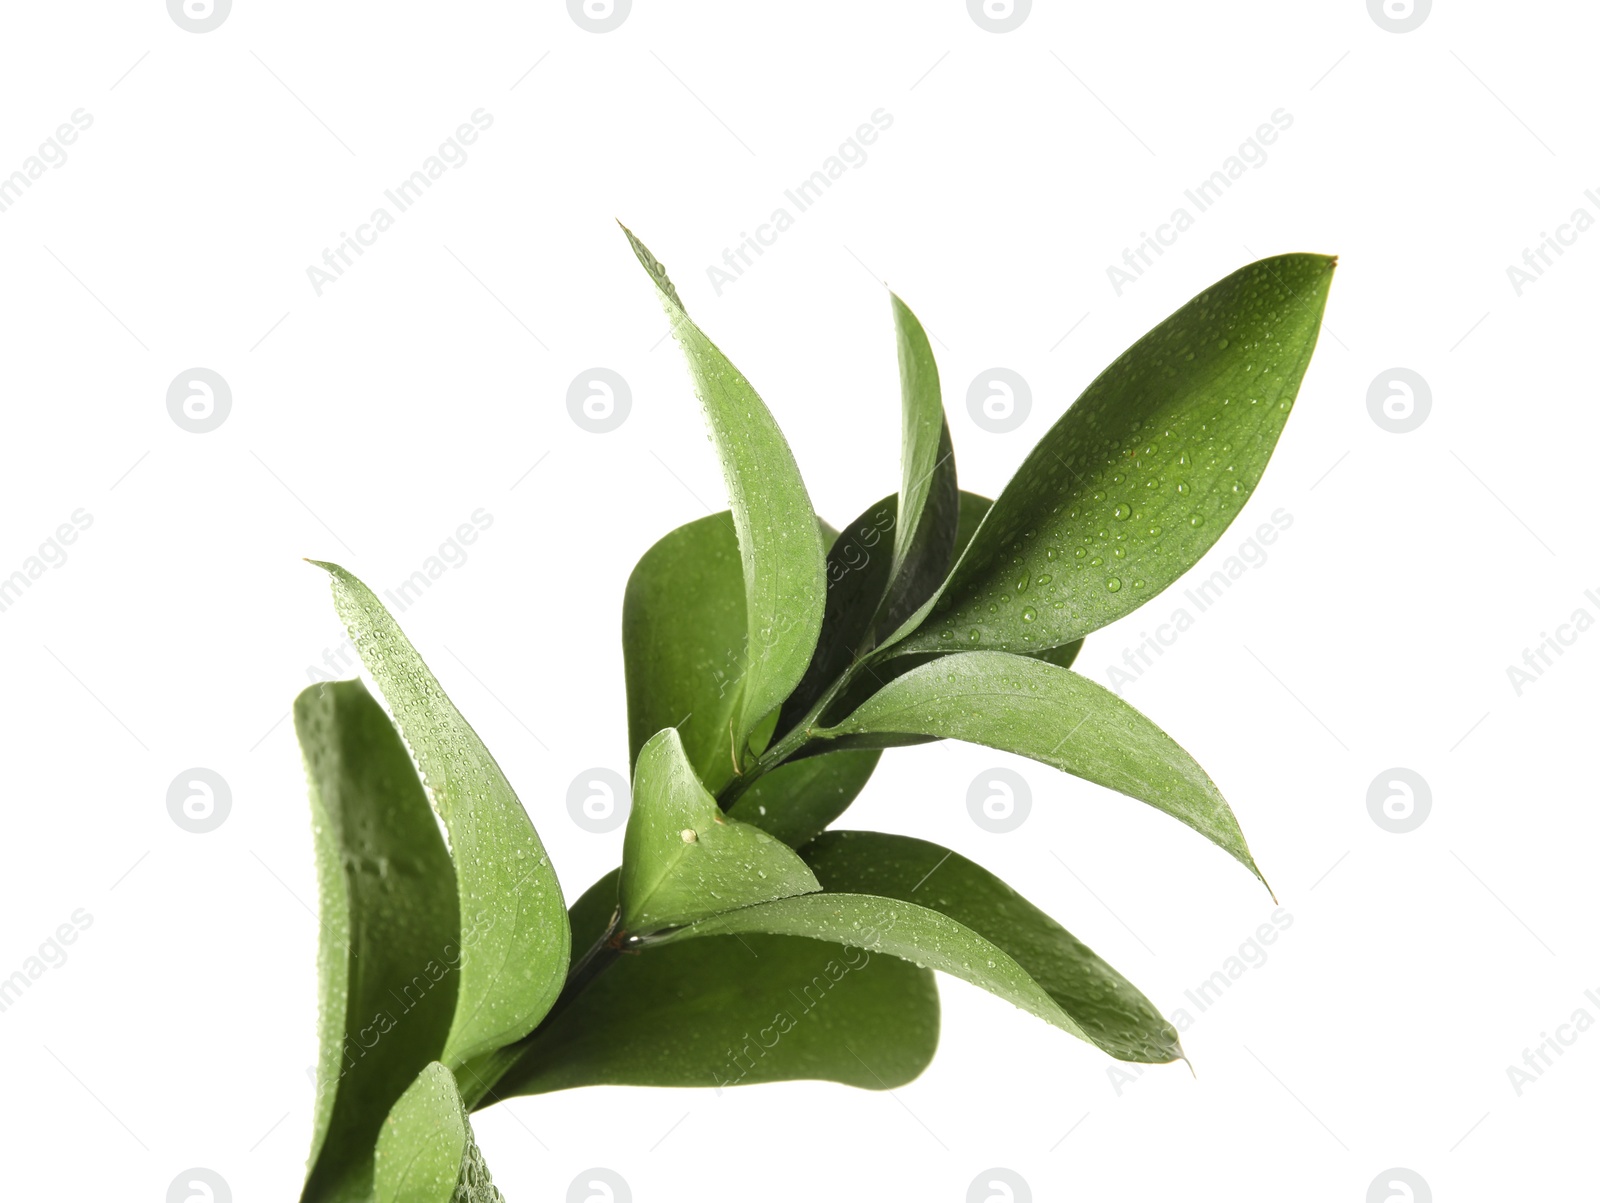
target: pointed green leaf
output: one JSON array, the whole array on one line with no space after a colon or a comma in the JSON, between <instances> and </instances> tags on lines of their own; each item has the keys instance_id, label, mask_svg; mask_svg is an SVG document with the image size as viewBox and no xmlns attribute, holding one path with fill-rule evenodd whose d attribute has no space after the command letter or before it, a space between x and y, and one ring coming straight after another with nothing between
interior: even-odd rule
<instances>
[{"instance_id":1,"label":"pointed green leaf","mask_svg":"<svg viewBox=\"0 0 1600 1203\"><path fill-rule=\"evenodd\" d=\"M974 983L1124 1061L1165 1062L1183 1056L1175 1032L1141 993L1063 928L980 867L933 844L876 833L829 832L807 846L806 857L828 888L825 893L789 898L714 916L661 938L669 946L698 937L759 932L834 940L913 961Z\"/></svg>"},{"instance_id":2,"label":"pointed green leaf","mask_svg":"<svg viewBox=\"0 0 1600 1203\"><path fill-rule=\"evenodd\" d=\"M336 564L319 563L331 576L335 606L411 752L432 803L446 827L456 871L462 928L457 1008L441 1060L453 1067L524 1036L546 1014L565 981L571 939L559 885L539 837L502 771L389 614L365 585Z\"/></svg>"},{"instance_id":3,"label":"pointed green leaf","mask_svg":"<svg viewBox=\"0 0 1600 1203\"><path fill-rule=\"evenodd\" d=\"M924 509L935 486L935 472L948 449L941 446L947 436L937 366L926 334L917 318L896 294L889 294L895 325L898 364L902 390L902 421L901 484L898 497L901 522L895 533L894 562L897 571L907 561Z\"/></svg>"},{"instance_id":4,"label":"pointed green leaf","mask_svg":"<svg viewBox=\"0 0 1600 1203\"><path fill-rule=\"evenodd\" d=\"M899 959L811 939L761 935L702 938L621 957L573 1002L527 1038L520 1057L494 1087L494 1099L599 1084L646 1086L722 1086L820 1078L866 1089L894 1089L914 1079L932 1059L939 1033L939 1004L932 973ZM586 947L606 930L617 894L617 870L588 890L571 909L575 942Z\"/></svg>"},{"instance_id":5,"label":"pointed green leaf","mask_svg":"<svg viewBox=\"0 0 1600 1203\"><path fill-rule=\"evenodd\" d=\"M661 539L641 558L628 579L623 606L623 649L628 701L630 766L651 736L668 727L678 728L689 760L708 789L716 794L733 777L732 728L742 686L746 621L744 589L738 546L731 515L725 511L685 524Z\"/></svg>"},{"instance_id":6,"label":"pointed green leaf","mask_svg":"<svg viewBox=\"0 0 1600 1203\"><path fill-rule=\"evenodd\" d=\"M371 1197L373 1148L386 1115L419 1072L442 1051L456 1002L455 963L459 933L455 872L409 755L386 714L358 680L309 686L294 702L294 722L307 770L318 868L322 939L319 954L320 1036L313 1146L302 1203L335 1203Z\"/></svg>"},{"instance_id":7,"label":"pointed green leaf","mask_svg":"<svg viewBox=\"0 0 1600 1203\"><path fill-rule=\"evenodd\" d=\"M1112 692L1077 674L1035 659L996 652L970 652L941 657L895 679L835 726L818 734L872 739L924 735L958 739L1026 756L1148 803L1193 828L1260 876L1230 807L1202 768L1155 724Z\"/></svg>"},{"instance_id":8,"label":"pointed green leaf","mask_svg":"<svg viewBox=\"0 0 1600 1203\"><path fill-rule=\"evenodd\" d=\"M376 1146L375 1203L506 1203L493 1182L472 1133L452 1072L436 1061L423 1069L386 1118Z\"/></svg>"},{"instance_id":9,"label":"pointed green leaf","mask_svg":"<svg viewBox=\"0 0 1600 1203\"><path fill-rule=\"evenodd\" d=\"M899 519L895 538L891 588L880 620L881 634L890 633L936 591L948 571L955 548L955 527L959 516L958 490L953 450L943 409L938 371L929 341L919 321L899 297L891 293L902 394L902 477L898 500Z\"/></svg>"},{"instance_id":10,"label":"pointed green leaf","mask_svg":"<svg viewBox=\"0 0 1600 1203\"><path fill-rule=\"evenodd\" d=\"M788 761L761 777L738 798L728 811L729 817L757 826L792 847L799 847L833 822L858 797L881 757L879 750L844 750Z\"/></svg>"},{"instance_id":11,"label":"pointed green leaf","mask_svg":"<svg viewBox=\"0 0 1600 1203\"><path fill-rule=\"evenodd\" d=\"M903 836L873 832L836 831L825 833L806 848L803 855L827 891L866 893L918 904L956 921L1006 952L1080 1025L1097 1046L1122 1060L1166 1062L1182 1055L1177 1034L1144 995L1061 926L993 874L973 862L934 843Z\"/></svg>"},{"instance_id":12,"label":"pointed green leaf","mask_svg":"<svg viewBox=\"0 0 1600 1203\"><path fill-rule=\"evenodd\" d=\"M686 923L726 910L819 889L803 861L784 843L756 827L725 817L688 762L678 733L670 727L649 741L639 755L625 836L620 886L621 930L635 936Z\"/></svg>"},{"instance_id":13,"label":"pointed green leaf","mask_svg":"<svg viewBox=\"0 0 1600 1203\"><path fill-rule=\"evenodd\" d=\"M1254 492L1289 413L1316 341L1335 261L1325 255L1293 254L1258 261L1210 287L1145 335L1099 376L1035 447L989 512L943 590L932 617L903 642L906 651L936 651L953 645L1020 652L1069 643L1129 613L1171 584L1212 546Z\"/></svg>"},{"instance_id":14,"label":"pointed green leaf","mask_svg":"<svg viewBox=\"0 0 1600 1203\"><path fill-rule=\"evenodd\" d=\"M747 662L734 732L735 747L740 749L760 721L781 704L806 672L821 627L825 595L823 546L818 523L793 455L769 410L748 381L688 317L664 268L641 242L623 228L638 258L655 282L675 336L683 348L723 466L742 560L747 612Z\"/></svg>"}]
</instances>

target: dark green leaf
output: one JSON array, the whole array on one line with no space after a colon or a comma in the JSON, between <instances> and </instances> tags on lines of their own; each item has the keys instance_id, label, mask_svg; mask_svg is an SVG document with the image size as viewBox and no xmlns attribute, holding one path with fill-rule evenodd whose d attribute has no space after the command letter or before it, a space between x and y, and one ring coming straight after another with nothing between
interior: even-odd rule
<instances>
[{"instance_id":1,"label":"dark green leaf","mask_svg":"<svg viewBox=\"0 0 1600 1203\"><path fill-rule=\"evenodd\" d=\"M897 678L833 728L819 733L873 738L925 735L959 739L1026 756L1145 802L1192 827L1260 876L1231 809L1201 767L1155 724L1110 691L1077 674L1038 660L996 652L971 652L942 657Z\"/></svg>"},{"instance_id":2,"label":"dark green leaf","mask_svg":"<svg viewBox=\"0 0 1600 1203\"><path fill-rule=\"evenodd\" d=\"M1335 260L1297 253L1259 261L1214 284L1143 337L1100 375L1030 453L971 541L927 621L904 640L906 651L932 651L960 647L1023 652L1073 641L1129 613L1172 583L1212 546L1254 491L1286 420L1315 344Z\"/></svg>"},{"instance_id":3,"label":"dark green leaf","mask_svg":"<svg viewBox=\"0 0 1600 1203\"><path fill-rule=\"evenodd\" d=\"M622 956L567 1008L550 1017L526 1042L521 1056L495 1087L495 1098L601 1084L648 1086L720 1086L800 1079L829 1080L867 1089L894 1089L914 1079L932 1059L939 1034L939 1006L932 973L895 958L810 939L755 934L709 937ZM575 940L585 947L606 930L617 894L615 871L586 892L571 909Z\"/></svg>"},{"instance_id":4,"label":"dark green leaf","mask_svg":"<svg viewBox=\"0 0 1600 1203\"><path fill-rule=\"evenodd\" d=\"M336 609L414 758L431 802L448 830L456 874L462 930L457 1009L441 1060L454 1067L517 1039L529 1032L554 1002L566 977L571 938L558 882L534 827L496 762L383 606L359 580L335 564L318 564L330 573Z\"/></svg>"},{"instance_id":5,"label":"dark green leaf","mask_svg":"<svg viewBox=\"0 0 1600 1203\"><path fill-rule=\"evenodd\" d=\"M893 543L897 529L897 498L892 494L869 507L834 539L826 560L827 594L823 625L815 652L803 678L783 706L777 729L786 732L802 720L835 679L849 667L861 653L871 648L875 619L888 591L893 565Z\"/></svg>"},{"instance_id":6,"label":"dark green leaf","mask_svg":"<svg viewBox=\"0 0 1600 1203\"><path fill-rule=\"evenodd\" d=\"M746 624L744 588L738 545L730 513L724 511L681 526L655 544L639 561L628 580L623 607L623 644L629 715L630 766L647 740L668 726L678 728L691 763L710 792L719 792L733 776L732 727L741 690Z\"/></svg>"},{"instance_id":7,"label":"dark green leaf","mask_svg":"<svg viewBox=\"0 0 1600 1203\"><path fill-rule=\"evenodd\" d=\"M631 935L646 934L733 908L820 889L804 862L785 844L759 828L725 816L688 764L677 730L669 727L647 743L638 758L625 837L620 891L621 929Z\"/></svg>"},{"instance_id":8,"label":"dark green leaf","mask_svg":"<svg viewBox=\"0 0 1600 1203\"><path fill-rule=\"evenodd\" d=\"M827 892L784 899L718 915L661 937L668 948L701 936L765 933L833 940L896 956L960 977L1127 1061L1166 1062L1182 1056L1175 1032L1141 994L1066 931L982 869L936 846L899 837L827 832L807 847L807 857L831 887ZM951 871L946 882L934 887L934 879L948 867Z\"/></svg>"},{"instance_id":9,"label":"dark green leaf","mask_svg":"<svg viewBox=\"0 0 1600 1203\"><path fill-rule=\"evenodd\" d=\"M815 647L823 616L825 588L823 547L818 522L791 451L769 410L748 381L688 317L663 267L640 241L623 228L638 258L654 280L676 337L683 348L722 463L740 548L747 613L746 665L734 729L734 747L740 751L757 724L780 705L803 676Z\"/></svg>"},{"instance_id":10,"label":"dark green leaf","mask_svg":"<svg viewBox=\"0 0 1600 1203\"><path fill-rule=\"evenodd\" d=\"M959 923L1007 953L1067 1012L1097 1046L1121 1060L1163 1062L1182 1056L1177 1034L1146 997L1076 938L998 878L970 860L930 842L881 832L826 832L805 848L803 855L828 893L874 894L929 908Z\"/></svg>"},{"instance_id":11,"label":"dark green leaf","mask_svg":"<svg viewBox=\"0 0 1600 1203\"><path fill-rule=\"evenodd\" d=\"M386 1118L376 1148L375 1203L505 1203L503 1195L496 1189L476 1143L452 1072L436 1061L423 1069Z\"/></svg>"},{"instance_id":12,"label":"dark green leaf","mask_svg":"<svg viewBox=\"0 0 1600 1203\"><path fill-rule=\"evenodd\" d=\"M386 1115L422 1069L441 1054L455 1007L459 929L454 869L409 756L387 715L358 680L312 685L295 700L293 719L307 769L318 869L322 937L319 955L320 1037L313 1147L302 1203L342 1203L371 1197L374 1147Z\"/></svg>"}]
</instances>

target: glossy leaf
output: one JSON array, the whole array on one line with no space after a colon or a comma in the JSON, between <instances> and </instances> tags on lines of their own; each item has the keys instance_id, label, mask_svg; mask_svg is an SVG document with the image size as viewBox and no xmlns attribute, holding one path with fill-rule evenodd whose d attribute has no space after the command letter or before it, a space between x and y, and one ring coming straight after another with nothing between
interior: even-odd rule
<instances>
[{"instance_id":1,"label":"glossy leaf","mask_svg":"<svg viewBox=\"0 0 1600 1203\"><path fill-rule=\"evenodd\" d=\"M1145 335L1100 375L1036 446L990 510L944 589L931 618L904 640L906 651L934 651L953 646L1020 652L1067 643L1122 617L1169 586L1214 544L1255 490L1291 408L1314 347L1335 261L1322 255L1293 254L1257 261L1210 287Z\"/></svg>"},{"instance_id":2,"label":"glossy leaf","mask_svg":"<svg viewBox=\"0 0 1600 1203\"><path fill-rule=\"evenodd\" d=\"M1176 1032L1142 993L1055 921L986 869L937 844L904 836L873 832L827 831L805 849L804 856L828 892L869 893L927 907L958 922L1007 953L1066 1011L1098 1047L1123 1060L1166 1062L1182 1055Z\"/></svg>"},{"instance_id":3,"label":"glossy leaf","mask_svg":"<svg viewBox=\"0 0 1600 1203\"><path fill-rule=\"evenodd\" d=\"M954 454L942 404L939 375L928 337L916 317L898 296L891 294L902 392L902 476L898 499L898 521L893 552L892 580L879 621L880 634L887 635L937 591L952 563L959 515L958 491Z\"/></svg>"},{"instance_id":4,"label":"glossy leaf","mask_svg":"<svg viewBox=\"0 0 1600 1203\"><path fill-rule=\"evenodd\" d=\"M990 499L963 490L960 494L960 505L956 542L956 558L960 557L993 503ZM1075 660L1082 647L1082 638L1067 643L1039 650L1011 649L1015 652L1044 660L1064 668L1069 667Z\"/></svg>"},{"instance_id":5,"label":"glossy leaf","mask_svg":"<svg viewBox=\"0 0 1600 1203\"><path fill-rule=\"evenodd\" d=\"M939 1004L932 973L899 959L813 939L751 934L703 938L625 955L526 1041L520 1056L493 1090L495 1099L600 1084L647 1086L725 1086L800 1079L823 1079L867 1089L894 1089L914 1079L931 1061L939 1036ZM615 871L599 881L573 905L571 919L576 942L585 947L605 931L617 893Z\"/></svg>"},{"instance_id":6,"label":"glossy leaf","mask_svg":"<svg viewBox=\"0 0 1600 1203\"><path fill-rule=\"evenodd\" d=\"M727 817L693 772L676 729L668 728L649 741L638 757L624 842L620 887L621 929L631 935L646 934L733 908L820 889L804 862L784 843L756 827Z\"/></svg>"},{"instance_id":7,"label":"glossy leaf","mask_svg":"<svg viewBox=\"0 0 1600 1203\"><path fill-rule=\"evenodd\" d=\"M732 728L742 686L746 617L742 570L732 517L726 510L681 526L656 543L639 561L628 580L623 605L623 648L628 701L630 767L647 740L666 727L677 727L690 761L709 790L717 793L733 776Z\"/></svg>"},{"instance_id":8,"label":"glossy leaf","mask_svg":"<svg viewBox=\"0 0 1600 1203\"><path fill-rule=\"evenodd\" d=\"M755 781L728 810L729 817L751 824L797 848L833 822L858 796L877 765L881 753L876 750L842 750L786 762Z\"/></svg>"},{"instance_id":9,"label":"glossy leaf","mask_svg":"<svg viewBox=\"0 0 1600 1203\"><path fill-rule=\"evenodd\" d=\"M452 1072L444 1065L436 1061L423 1069L386 1118L376 1146L375 1203L506 1203L491 1177L476 1143Z\"/></svg>"},{"instance_id":10,"label":"glossy leaf","mask_svg":"<svg viewBox=\"0 0 1600 1203\"><path fill-rule=\"evenodd\" d=\"M1260 876L1230 807L1202 768L1154 723L1110 691L1080 675L1034 659L995 652L971 652L941 657L897 678L842 721L819 734L855 737L857 742L922 735L959 739L1026 756L1148 803L1198 831Z\"/></svg>"},{"instance_id":11,"label":"glossy leaf","mask_svg":"<svg viewBox=\"0 0 1600 1203\"><path fill-rule=\"evenodd\" d=\"M894 563L894 543L898 529L896 496L891 495L876 502L845 527L832 542L826 561L827 591L823 625L815 651L804 677L782 707L777 729L786 732L803 719L827 689L865 650L871 650L874 626L889 589Z\"/></svg>"},{"instance_id":12,"label":"glossy leaf","mask_svg":"<svg viewBox=\"0 0 1600 1203\"><path fill-rule=\"evenodd\" d=\"M559 885L536 831L496 762L383 606L360 581L335 564L318 564L330 573L336 609L414 758L431 802L447 828L456 874L462 929L457 1008L441 1060L453 1067L524 1036L550 1008L565 981L571 939Z\"/></svg>"},{"instance_id":13,"label":"glossy leaf","mask_svg":"<svg viewBox=\"0 0 1600 1203\"><path fill-rule=\"evenodd\" d=\"M1164 1063L1182 1056L1176 1034L1147 999L1070 934L981 868L932 844L871 833L827 832L808 846L805 854L829 888L825 893L789 898L715 916L661 938L668 945L702 936L757 933L800 935L848 943L922 964L975 984L1123 1060Z\"/></svg>"},{"instance_id":14,"label":"glossy leaf","mask_svg":"<svg viewBox=\"0 0 1600 1203\"><path fill-rule=\"evenodd\" d=\"M386 1114L422 1069L441 1054L454 1010L459 930L455 876L451 861L408 753L385 712L357 680L309 686L294 702L294 722L307 770L318 871L322 936L319 954L320 1033L313 1148L302 1203L339 1203L371 1197L374 1147Z\"/></svg>"},{"instance_id":15,"label":"glossy leaf","mask_svg":"<svg viewBox=\"0 0 1600 1203\"><path fill-rule=\"evenodd\" d=\"M740 750L759 722L782 703L802 677L811 658L821 626L825 594L823 545L818 523L792 452L768 409L749 382L688 317L664 268L643 244L624 228L634 252L655 282L675 336L683 348L722 463L741 555L747 613L746 664L734 731L734 746Z\"/></svg>"}]
</instances>

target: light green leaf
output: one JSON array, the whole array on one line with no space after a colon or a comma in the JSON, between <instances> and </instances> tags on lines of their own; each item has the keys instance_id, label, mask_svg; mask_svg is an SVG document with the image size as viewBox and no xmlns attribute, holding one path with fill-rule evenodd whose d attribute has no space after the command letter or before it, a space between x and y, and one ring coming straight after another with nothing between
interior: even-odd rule
<instances>
[{"instance_id":1,"label":"light green leaf","mask_svg":"<svg viewBox=\"0 0 1600 1203\"><path fill-rule=\"evenodd\" d=\"M941 461L941 443L946 431L937 366L928 339L918 319L896 294L889 294L895 324L897 356L902 389L902 417L901 484L898 496L900 519L894 542L894 563L896 571L905 564L934 484L935 471Z\"/></svg>"},{"instance_id":2,"label":"light green leaf","mask_svg":"<svg viewBox=\"0 0 1600 1203\"><path fill-rule=\"evenodd\" d=\"M780 900L714 916L661 938L668 946L697 937L759 932L833 940L911 960L975 984L1125 1061L1166 1062L1183 1056L1176 1033L1142 994L1064 929L982 868L938 846L897 836L855 832L827 832L807 846L804 853L828 892Z\"/></svg>"},{"instance_id":3,"label":"light green leaf","mask_svg":"<svg viewBox=\"0 0 1600 1203\"><path fill-rule=\"evenodd\" d=\"M320 1035L313 1145L302 1203L340 1203L371 1198L374 1145L386 1115L417 1074L442 1051L456 1002L455 958L459 936L455 872L411 760L387 715L358 680L313 684L294 701L294 722L307 769L318 870L322 935L319 953Z\"/></svg>"},{"instance_id":4,"label":"light green leaf","mask_svg":"<svg viewBox=\"0 0 1600 1203\"><path fill-rule=\"evenodd\" d=\"M1183 822L1232 855L1260 877L1233 812L1202 768L1148 718L1106 689L1080 675L1039 660L996 652L971 652L940 657L896 678L842 721L817 735L855 737L855 747L862 741L924 735L958 739L1026 756L1145 802Z\"/></svg>"},{"instance_id":5,"label":"light green leaf","mask_svg":"<svg viewBox=\"0 0 1600 1203\"><path fill-rule=\"evenodd\" d=\"M494 1087L494 1099L598 1084L713 1087L801 1079L823 1079L867 1089L894 1089L914 1079L931 1061L939 1036L939 1004L932 973L899 959L811 939L753 934L699 939L621 957L566 1008L556 1013L523 1043L521 1056ZM588 890L571 909L575 942L586 947L606 930L617 894L617 870Z\"/></svg>"},{"instance_id":6,"label":"light green leaf","mask_svg":"<svg viewBox=\"0 0 1600 1203\"><path fill-rule=\"evenodd\" d=\"M747 663L734 732L734 745L741 750L758 723L781 704L804 674L817 641L824 609L824 552L818 522L791 451L769 410L745 377L688 317L664 269L648 249L623 227L636 254L656 284L677 340L682 345L722 463L742 560L747 612Z\"/></svg>"},{"instance_id":7,"label":"light green leaf","mask_svg":"<svg viewBox=\"0 0 1600 1203\"><path fill-rule=\"evenodd\" d=\"M959 506L955 459L942 404L938 371L928 338L917 318L898 296L891 293L902 391L902 472L891 578L892 582L879 623L882 634L890 633L937 590L948 570L954 552Z\"/></svg>"},{"instance_id":8,"label":"light green leaf","mask_svg":"<svg viewBox=\"0 0 1600 1203\"><path fill-rule=\"evenodd\" d=\"M631 935L647 934L733 908L815 890L820 888L802 860L784 843L756 827L725 817L686 759L677 731L669 727L647 743L638 758L624 843L620 888L621 930Z\"/></svg>"},{"instance_id":9,"label":"light green leaf","mask_svg":"<svg viewBox=\"0 0 1600 1203\"><path fill-rule=\"evenodd\" d=\"M456 871L462 928L457 1008L441 1060L453 1067L524 1036L550 1008L565 981L571 938L557 878L531 822L496 762L383 606L361 582L336 564L319 563L331 576L335 606L411 752L432 803L446 827Z\"/></svg>"},{"instance_id":10,"label":"light green leaf","mask_svg":"<svg viewBox=\"0 0 1600 1203\"><path fill-rule=\"evenodd\" d=\"M745 600L739 550L731 515L725 510L679 527L656 543L639 561L628 580L623 605L623 649L628 701L630 766L648 739L667 727L677 727L691 763L710 792L718 792L733 777L732 728L742 687L746 623Z\"/></svg>"},{"instance_id":11,"label":"light green leaf","mask_svg":"<svg viewBox=\"0 0 1600 1203\"><path fill-rule=\"evenodd\" d=\"M858 796L877 765L882 753L876 750L844 750L788 761L761 777L744 792L727 812L730 818L751 824L797 848L833 822Z\"/></svg>"},{"instance_id":12,"label":"light green leaf","mask_svg":"<svg viewBox=\"0 0 1600 1203\"><path fill-rule=\"evenodd\" d=\"M1325 255L1293 254L1258 261L1213 285L1145 335L1101 374L1035 447L987 515L939 598L932 617L904 639L905 651L935 651L955 646L1021 652L1067 644L1131 612L1172 583L1213 545L1255 490L1288 415L1316 341L1335 261Z\"/></svg>"},{"instance_id":13,"label":"light green leaf","mask_svg":"<svg viewBox=\"0 0 1600 1203\"><path fill-rule=\"evenodd\" d=\"M451 1070L436 1061L422 1070L386 1118L376 1146L375 1203L506 1203L494 1184L476 1143Z\"/></svg>"}]
</instances>

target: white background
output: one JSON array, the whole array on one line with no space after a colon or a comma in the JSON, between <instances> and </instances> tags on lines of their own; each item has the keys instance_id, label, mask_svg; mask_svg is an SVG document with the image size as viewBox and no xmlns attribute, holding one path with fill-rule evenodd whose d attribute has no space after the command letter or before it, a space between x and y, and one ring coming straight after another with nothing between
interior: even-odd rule
<instances>
[{"instance_id":1,"label":"white background","mask_svg":"<svg viewBox=\"0 0 1600 1203\"><path fill-rule=\"evenodd\" d=\"M669 528L724 505L720 474L664 316L612 219L625 219L668 265L691 312L758 386L789 436L819 512L838 525L896 485L899 417L886 280L934 333L963 485L991 495L1081 388L1127 344L1202 287L1255 257L1297 249L1341 255L1321 345L1260 493L1195 573L1208 575L1280 506L1294 525L1126 694L1204 763L1229 798L1293 926L1183 1036L1199 1077L1166 1065L1116 1089L1102 1054L972 988L943 981L943 1044L930 1070L893 1096L807 1082L711 1091L600 1088L514 1101L475 1120L495 1179L512 1201L561 1198L584 1167L614 1167L639 1199L959 1200L987 1166L1014 1169L1041 1199L1364 1200L1380 1170L1409 1167L1440 1201L1594 1197L1595 1030L1518 1093L1506 1072L1581 1007L1598 1020L1592 689L1600 634L1585 634L1519 696L1506 671L1600 586L1594 551L1593 303L1600 233L1586 233L1519 296L1505 271L1600 186L1591 116L1596 13L1588 6L1442 3L1414 33L1381 29L1362 2L1038 5L1014 33L983 30L958 0L768 5L640 0L614 33L588 33L555 1L440 6L239 1L214 33L192 34L144 1L9 6L0 50L0 175L16 169L78 108L94 122L0 217L7 384L0 576L15 570L80 507L94 523L0 618L9 799L0 910L0 977L16 969L80 907L93 923L0 1019L8 1196L159 1201L185 1166L215 1169L240 1203L295 1198L309 1136L315 1042L315 883L304 781L286 709L340 633L313 557L340 560L381 591L402 581L480 506L494 525L401 621L518 787L572 898L618 859L622 837L580 831L564 807L575 774L626 762L619 599L634 560ZM939 840L1001 873L1172 1011L1271 915L1272 902L1228 857L1148 807L980 748L944 745L891 752L845 822ZM305 271L480 107L495 120L454 168L319 297ZM894 122L849 173L719 297L704 272L881 107ZM1120 296L1106 271L1280 108L1294 119L1267 155ZM1032 815L1009 836L981 831L965 809L969 782L1004 763L1032 784ZM988 434L967 415L967 384L996 364L1027 378L1034 409L1015 433ZM222 827L196 836L168 818L167 785L192 765L222 774L233 801ZM568 417L567 385L595 365L623 374L633 409L619 430L597 436ZM212 433L189 434L167 415L168 383L198 365L229 381L233 409ZM1432 813L1409 835L1386 832L1367 813L1368 785L1397 765L1431 785ZM1368 415L1368 385L1398 365L1431 385L1432 413L1413 433L1389 433ZM1096 678L1183 600L1177 590L1090 639L1078 668Z\"/></svg>"}]
</instances>

